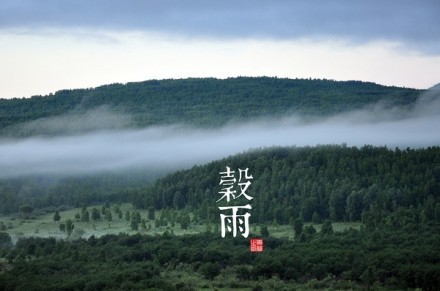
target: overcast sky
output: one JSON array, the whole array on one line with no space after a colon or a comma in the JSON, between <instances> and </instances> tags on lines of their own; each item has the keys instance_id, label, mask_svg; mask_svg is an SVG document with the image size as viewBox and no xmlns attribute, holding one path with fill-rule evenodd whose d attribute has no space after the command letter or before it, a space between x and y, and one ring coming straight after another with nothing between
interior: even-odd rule
<instances>
[{"instance_id":1,"label":"overcast sky","mask_svg":"<svg viewBox=\"0 0 440 291\"><path fill-rule=\"evenodd\" d=\"M202 0L189 1L179 0L125 0L2 0L0 6L0 98L23 97L54 92L60 89L92 87L108 83L138 81L149 79L196 77L273 76L295 78L321 78L371 81L382 84L419 88L429 88L440 81L440 0L391 0L385 1L315 0L288 1L260 0L245 1L235 0L210 1Z\"/></svg>"}]
</instances>

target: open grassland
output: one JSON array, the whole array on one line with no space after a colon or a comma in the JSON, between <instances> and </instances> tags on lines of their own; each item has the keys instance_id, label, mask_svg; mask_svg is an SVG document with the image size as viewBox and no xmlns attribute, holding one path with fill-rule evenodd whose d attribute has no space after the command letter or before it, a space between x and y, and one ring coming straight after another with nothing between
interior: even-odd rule
<instances>
[{"instance_id":1,"label":"open grassland","mask_svg":"<svg viewBox=\"0 0 440 291\"><path fill-rule=\"evenodd\" d=\"M85 222L75 219L75 214L81 213L82 208L74 208L65 210L59 212L61 218L59 222L54 222L54 212L39 214L34 214L32 218L28 219L24 219L17 214L6 215L0 216L0 223L7 227L6 232L10 234L14 242L21 237L53 237L62 239L67 237L66 231L61 231L59 225L71 218L74 222L74 229L72 233L72 238L87 238L91 236L99 237L108 234L117 234L121 233L134 234L138 233L151 235L162 234L167 231L176 235L191 234L195 234L207 231L216 232L220 232L220 219L217 225L200 222L194 222L191 215L191 222L187 229L183 229L179 223L173 223L168 222L166 226L156 226L156 220L160 219L163 211L155 211L155 220L148 220L148 210L137 210L130 204L122 204L118 206L123 214L120 219L114 211L114 207L108 208L112 213L112 221L108 221L103 218L94 221L90 218L90 222ZM293 239L295 235L292 226L288 225L269 225L268 229L271 236L279 238L286 238ZM143 229L139 223L139 230L132 230L130 222L125 216L127 212L131 213L135 211L139 212L141 219L145 219L147 228ZM332 224L334 231L341 231L351 228L359 229L361 223L357 222L338 222ZM258 237L260 234L260 226L251 222L250 229L250 237ZM87 208L90 211L95 208L101 211L102 205L95 205ZM313 224L318 233L321 228L321 224ZM313 223L305 223L304 226L310 225Z\"/></svg>"}]
</instances>

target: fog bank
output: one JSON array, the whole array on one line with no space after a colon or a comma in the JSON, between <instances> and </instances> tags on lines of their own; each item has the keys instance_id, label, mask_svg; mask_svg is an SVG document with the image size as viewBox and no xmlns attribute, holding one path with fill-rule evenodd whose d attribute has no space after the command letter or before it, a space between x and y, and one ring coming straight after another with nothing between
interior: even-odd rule
<instances>
[{"instance_id":1,"label":"fog bank","mask_svg":"<svg viewBox=\"0 0 440 291\"><path fill-rule=\"evenodd\" d=\"M182 125L152 127L141 129L109 129L81 134L53 137L37 137L22 139L0 139L0 177L14 177L26 175L35 175L52 174L71 175L139 168L145 170L153 170L157 168L173 170L189 167L195 164L205 163L247 150L251 148L274 146L312 146L322 144L340 144L345 143L349 146L362 146L366 144L378 146L398 147L403 148L410 147L414 148L440 145L440 105L439 90L435 89L425 93L411 110L379 106L351 112L313 122L306 122L295 116L270 121L264 120L238 124L232 124L216 129L196 129ZM103 116L108 120L121 120L121 118L111 119L107 113ZM54 123L62 124L61 119L54 119ZM71 127L76 128L70 120Z\"/></svg>"}]
</instances>

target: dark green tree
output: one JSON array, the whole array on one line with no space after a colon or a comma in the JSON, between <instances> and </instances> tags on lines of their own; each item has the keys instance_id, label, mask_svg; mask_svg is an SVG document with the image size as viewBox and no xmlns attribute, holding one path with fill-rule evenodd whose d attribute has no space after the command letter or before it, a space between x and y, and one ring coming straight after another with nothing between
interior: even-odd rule
<instances>
[{"instance_id":1,"label":"dark green tree","mask_svg":"<svg viewBox=\"0 0 440 291\"><path fill-rule=\"evenodd\" d=\"M5 232L0 232L0 250L2 249L11 248L12 246L12 240L9 234Z\"/></svg>"},{"instance_id":2,"label":"dark green tree","mask_svg":"<svg viewBox=\"0 0 440 291\"><path fill-rule=\"evenodd\" d=\"M55 211L55 213L53 217L53 220L57 223L60 221L61 217L58 211L59 210Z\"/></svg>"},{"instance_id":3,"label":"dark green tree","mask_svg":"<svg viewBox=\"0 0 440 291\"><path fill-rule=\"evenodd\" d=\"M262 237L269 237L270 235L267 225L261 225L260 229L260 233Z\"/></svg>"},{"instance_id":4,"label":"dark green tree","mask_svg":"<svg viewBox=\"0 0 440 291\"><path fill-rule=\"evenodd\" d=\"M297 219L296 219L294 223L294 227L295 237L299 237L303 231L303 221L299 218Z\"/></svg>"},{"instance_id":5,"label":"dark green tree","mask_svg":"<svg viewBox=\"0 0 440 291\"><path fill-rule=\"evenodd\" d=\"M98 209L94 207L92 210L92 220L96 221L101 219L101 215Z\"/></svg>"},{"instance_id":6,"label":"dark green tree","mask_svg":"<svg viewBox=\"0 0 440 291\"><path fill-rule=\"evenodd\" d=\"M200 266L199 270L202 275L207 279L210 280L212 280L221 273L221 269L218 263L217 262L211 263L213 262L207 262Z\"/></svg>"},{"instance_id":7,"label":"dark green tree","mask_svg":"<svg viewBox=\"0 0 440 291\"><path fill-rule=\"evenodd\" d=\"M74 228L74 224L72 220L71 219L67 219L65 224L66 226L66 228L67 236L70 237L72 233Z\"/></svg>"},{"instance_id":8,"label":"dark green tree","mask_svg":"<svg viewBox=\"0 0 440 291\"><path fill-rule=\"evenodd\" d=\"M333 228L331 223L330 220L326 220L323 224L321 228L321 234L324 235L328 235L333 233Z\"/></svg>"},{"instance_id":9,"label":"dark green tree","mask_svg":"<svg viewBox=\"0 0 440 291\"><path fill-rule=\"evenodd\" d=\"M150 220L154 220L155 218L155 211L154 207L149 207L148 210L148 219Z\"/></svg>"}]
</instances>

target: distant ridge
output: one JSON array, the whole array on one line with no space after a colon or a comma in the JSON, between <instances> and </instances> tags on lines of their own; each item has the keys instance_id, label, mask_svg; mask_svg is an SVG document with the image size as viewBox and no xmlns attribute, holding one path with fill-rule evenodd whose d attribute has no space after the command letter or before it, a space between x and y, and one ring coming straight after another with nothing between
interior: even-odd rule
<instances>
[{"instance_id":1,"label":"distant ridge","mask_svg":"<svg viewBox=\"0 0 440 291\"><path fill-rule=\"evenodd\" d=\"M46 96L36 96L26 99L0 99L0 134L8 135L15 131L15 126L22 123L69 114L79 114L105 106L113 112L129 115L133 121L130 126L140 127L181 123L202 127L217 127L229 122L250 120L262 117L276 117L294 114L309 118L330 115L364 107L381 101L387 104L407 106L413 104L423 90L384 86L369 82L355 81L337 81L321 79L287 79L268 77L238 77L225 79L203 78L153 80L123 84L110 84L91 89L62 90Z\"/></svg>"}]
</instances>

